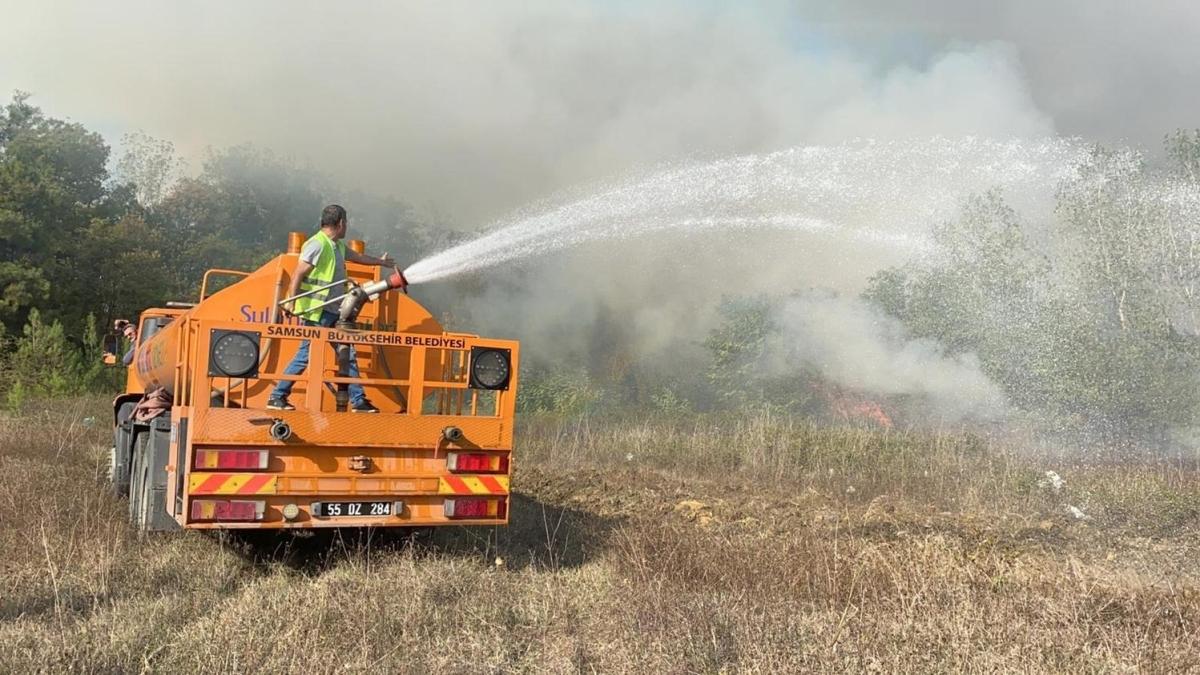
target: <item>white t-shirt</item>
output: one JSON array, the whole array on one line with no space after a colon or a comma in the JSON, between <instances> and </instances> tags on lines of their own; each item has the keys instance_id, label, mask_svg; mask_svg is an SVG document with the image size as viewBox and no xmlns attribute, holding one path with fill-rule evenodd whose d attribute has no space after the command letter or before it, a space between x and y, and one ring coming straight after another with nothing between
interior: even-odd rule
<instances>
[{"instance_id":1,"label":"white t-shirt","mask_svg":"<svg viewBox=\"0 0 1200 675\"><path fill-rule=\"evenodd\" d=\"M300 260L309 263L315 267L319 257L323 248L322 243L315 238L305 243L300 254ZM342 253L342 249L335 241L332 247L335 257L335 262L332 282L345 282L346 278L346 272L345 261Z\"/></svg>"}]
</instances>

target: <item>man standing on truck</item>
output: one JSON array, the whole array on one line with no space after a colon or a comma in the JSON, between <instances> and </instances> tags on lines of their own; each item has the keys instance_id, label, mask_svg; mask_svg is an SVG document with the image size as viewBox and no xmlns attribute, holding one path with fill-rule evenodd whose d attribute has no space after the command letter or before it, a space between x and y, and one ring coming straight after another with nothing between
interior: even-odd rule
<instances>
[{"instance_id":1,"label":"man standing on truck","mask_svg":"<svg viewBox=\"0 0 1200 675\"><path fill-rule=\"evenodd\" d=\"M328 288L295 300L290 307L282 307L285 311L299 318L307 326L334 327L339 314L331 307L317 308L320 304L341 294L346 280L345 260L361 264L394 268L395 264L386 253L380 258L358 253L348 248L343 241L347 231L347 212L341 205L332 204L323 209L319 231L304 243L286 297L334 284ZM348 387L350 411L358 413L379 413L378 409L369 402L361 385L352 384ZM287 400L294 382L285 380L277 383L266 407L273 410L295 410ZM310 341L304 341L284 373L288 375L298 375L304 372L308 364ZM360 376L355 354L352 347L349 375L355 378Z\"/></svg>"}]
</instances>

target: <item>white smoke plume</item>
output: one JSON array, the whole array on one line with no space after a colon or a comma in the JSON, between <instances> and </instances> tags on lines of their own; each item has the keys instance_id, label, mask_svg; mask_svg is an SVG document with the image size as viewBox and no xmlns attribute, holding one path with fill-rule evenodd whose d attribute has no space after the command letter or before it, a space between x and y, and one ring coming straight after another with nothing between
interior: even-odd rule
<instances>
[{"instance_id":1,"label":"white smoke plume","mask_svg":"<svg viewBox=\"0 0 1200 675\"><path fill-rule=\"evenodd\" d=\"M563 188L664 161L766 151L862 138L890 139L936 135L1026 138L1053 133L1056 125L1029 95L1019 49L988 40L952 45L879 64L874 50L834 38L837 27L812 22L812 7L742 4L563 2L540 0L517 5L454 1L433 3L163 2L129 0L95 3L49 1L9 6L0 28L0 91L28 90L50 114L71 116L115 140L135 129L173 142L198 166L206 148L252 143L320 169L336 184L395 196L474 226Z\"/></svg>"},{"instance_id":2,"label":"white smoke plume","mask_svg":"<svg viewBox=\"0 0 1200 675\"><path fill-rule=\"evenodd\" d=\"M878 395L917 397L921 409L948 422L967 420L986 421L1001 419L1007 407L1003 393L982 371L974 355L948 355L937 342L911 338L900 323L864 301L822 293L810 292L787 299L776 318L780 331L768 353L776 371L808 366L829 381L851 390Z\"/></svg>"}]
</instances>

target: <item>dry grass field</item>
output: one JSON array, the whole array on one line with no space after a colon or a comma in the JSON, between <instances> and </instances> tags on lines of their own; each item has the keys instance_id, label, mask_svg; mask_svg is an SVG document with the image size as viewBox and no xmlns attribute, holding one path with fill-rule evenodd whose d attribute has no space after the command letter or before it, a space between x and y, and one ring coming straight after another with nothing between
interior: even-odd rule
<instances>
[{"instance_id":1,"label":"dry grass field","mask_svg":"<svg viewBox=\"0 0 1200 675\"><path fill-rule=\"evenodd\" d=\"M124 504L108 496L103 481L109 432L101 398L53 402L0 418L0 671L117 672L790 672L1200 672L1200 483L1196 460L1049 464L965 436L822 429L765 415L740 421L589 423L527 422L520 437L512 526L503 530L445 529L420 544L380 535L243 541L183 532L139 540L124 526ZM1038 484L1047 468L1059 472L1067 484L1059 490Z\"/></svg>"}]
</instances>

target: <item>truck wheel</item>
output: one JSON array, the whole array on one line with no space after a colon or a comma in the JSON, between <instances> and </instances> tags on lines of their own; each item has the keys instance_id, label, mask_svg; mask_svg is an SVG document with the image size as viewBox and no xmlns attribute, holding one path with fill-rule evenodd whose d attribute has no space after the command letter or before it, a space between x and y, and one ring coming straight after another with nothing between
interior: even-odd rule
<instances>
[{"instance_id":1,"label":"truck wheel","mask_svg":"<svg viewBox=\"0 0 1200 675\"><path fill-rule=\"evenodd\" d=\"M125 496L128 490L128 481L127 464L122 467L118 455L116 446L115 445L110 448L109 466L107 473L107 479L110 485L111 492L114 496L119 498ZM121 489L121 473L124 468L125 490Z\"/></svg>"},{"instance_id":2,"label":"truck wheel","mask_svg":"<svg viewBox=\"0 0 1200 675\"><path fill-rule=\"evenodd\" d=\"M147 430L138 434L133 456L130 489L130 524L142 537L147 532L179 529L179 525L167 511L166 467L169 450L169 424L161 426L157 420Z\"/></svg>"},{"instance_id":3,"label":"truck wheel","mask_svg":"<svg viewBox=\"0 0 1200 675\"><path fill-rule=\"evenodd\" d=\"M144 493L143 485L146 481L146 474L145 459L148 454L149 442L151 435L148 430L137 434L135 438L134 447L130 463L130 480L127 488L129 497L128 505L129 523L137 532L142 530L143 497Z\"/></svg>"},{"instance_id":4,"label":"truck wheel","mask_svg":"<svg viewBox=\"0 0 1200 675\"><path fill-rule=\"evenodd\" d=\"M144 537L147 532L151 531L149 511L152 506L152 481L149 474L151 470L146 461L142 463L143 472L141 476L138 500L138 510L135 516L134 527L140 537Z\"/></svg>"},{"instance_id":5,"label":"truck wheel","mask_svg":"<svg viewBox=\"0 0 1200 675\"><path fill-rule=\"evenodd\" d=\"M108 477L112 494L119 498L129 496L130 470L130 464L133 452L134 433L133 426L129 419L135 406L134 402L126 402L121 405L118 411L117 424L114 430L114 443L110 451L110 460L108 472Z\"/></svg>"},{"instance_id":6,"label":"truck wheel","mask_svg":"<svg viewBox=\"0 0 1200 675\"><path fill-rule=\"evenodd\" d=\"M123 447L115 444L110 450L110 459L108 473L108 477L111 493L118 498L123 498L129 496L130 480L130 465L131 453L127 445ZM118 443L122 439L118 438Z\"/></svg>"}]
</instances>

